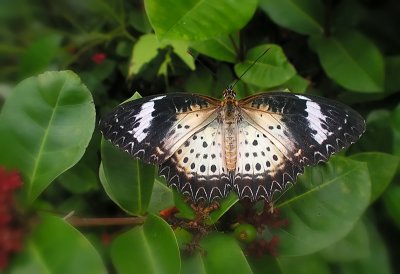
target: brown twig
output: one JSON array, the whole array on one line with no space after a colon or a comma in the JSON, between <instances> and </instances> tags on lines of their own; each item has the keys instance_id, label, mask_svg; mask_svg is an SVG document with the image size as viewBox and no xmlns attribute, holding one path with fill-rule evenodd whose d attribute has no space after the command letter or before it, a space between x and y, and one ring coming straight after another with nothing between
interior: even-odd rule
<instances>
[{"instance_id":1,"label":"brown twig","mask_svg":"<svg viewBox=\"0 0 400 274\"><path fill-rule=\"evenodd\" d=\"M64 219L67 221L72 225L75 226L83 227L96 226L114 226L135 225L140 225L144 223L145 219L145 217L130 217L108 218L89 218L73 216L68 217L68 216Z\"/></svg>"}]
</instances>

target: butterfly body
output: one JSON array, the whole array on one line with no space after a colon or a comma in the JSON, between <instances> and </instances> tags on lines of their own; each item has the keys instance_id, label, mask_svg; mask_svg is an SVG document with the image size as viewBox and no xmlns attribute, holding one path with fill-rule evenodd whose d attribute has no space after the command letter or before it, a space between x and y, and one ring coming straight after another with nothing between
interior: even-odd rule
<instances>
[{"instance_id":1,"label":"butterfly body","mask_svg":"<svg viewBox=\"0 0 400 274\"><path fill-rule=\"evenodd\" d=\"M229 88L224 91L224 97L222 101L209 97L195 94L177 93L147 97L125 103L119 106L100 122L100 128L105 138L123 150L147 163L158 164L160 175L166 178L168 184L176 187L180 192L190 195L195 202L202 199L208 201L226 196L233 188L241 199L247 197L254 201L260 199L272 201L275 193L283 191L296 181L296 177L304 171L304 167L327 161L330 155L346 147L358 140L365 129L364 119L352 109L340 103L317 96L292 94L287 92L273 92L254 95L240 100L236 100L234 91Z\"/></svg>"}]
</instances>

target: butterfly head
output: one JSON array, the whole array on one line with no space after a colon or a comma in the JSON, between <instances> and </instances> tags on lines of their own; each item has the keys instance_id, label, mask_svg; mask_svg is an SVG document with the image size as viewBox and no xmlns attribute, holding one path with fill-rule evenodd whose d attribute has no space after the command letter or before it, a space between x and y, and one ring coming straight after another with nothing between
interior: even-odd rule
<instances>
[{"instance_id":1,"label":"butterfly head","mask_svg":"<svg viewBox=\"0 0 400 274\"><path fill-rule=\"evenodd\" d=\"M232 86L229 86L224 90L223 95L224 99L234 99L236 96L236 92L234 91Z\"/></svg>"}]
</instances>

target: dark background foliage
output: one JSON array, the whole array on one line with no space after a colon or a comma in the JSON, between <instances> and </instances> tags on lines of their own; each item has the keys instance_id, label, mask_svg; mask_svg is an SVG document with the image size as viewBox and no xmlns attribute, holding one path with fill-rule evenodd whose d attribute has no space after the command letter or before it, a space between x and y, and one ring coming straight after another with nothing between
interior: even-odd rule
<instances>
[{"instance_id":1,"label":"dark background foliage","mask_svg":"<svg viewBox=\"0 0 400 274\"><path fill-rule=\"evenodd\" d=\"M163 0L123 1L90 0L50 1L3 0L0 4L0 188L4 196L10 196L19 179L24 183L14 198L2 198L0 202L6 221L0 220L0 234L5 235L12 230L21 232L22 236L0 239L0 268L10 273L158 273L381 273L400 272L398 243L400 224L399 158L400 154L400 4L397 0L369 1L365 0L335 1L330 0L172 1ZM181 217L193 218L193 211L156 176L156 167L145 165L120 152L104 141L95 126L98 119L116 105L129 98L176 91L195 92L220 98L224 90L267 49L271 48L235 86L240 98L264 90L287 89L297 93L316 94L344 102L360 112L367 120L367 131L359 142L324 165L307 169L297 184L276 202L288 226L266 229L257 237L270 242L280 239L275 251L258 259L245 255L247 245L236 240L233 225L238 225L241 207L233 194L221 203L221 208L207 220L213 231L200 244L205 253L197 252L191 257L180 256L179 249L194 236L182 229L173 229L159 216L159 211L174 205L179 208ZM82 217L110 217L86 224Z\"/></svg>"}]
</instances>

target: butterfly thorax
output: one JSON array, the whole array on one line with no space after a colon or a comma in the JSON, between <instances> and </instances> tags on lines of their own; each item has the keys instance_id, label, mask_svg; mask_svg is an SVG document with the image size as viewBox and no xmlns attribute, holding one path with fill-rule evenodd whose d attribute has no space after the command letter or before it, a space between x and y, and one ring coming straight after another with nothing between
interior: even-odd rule
<instances>
[{"instance_id":1,"label":"butterfly thorax","mask_svg":"<svg viewBox=\"0 0 400 274\"><path fill-rule=\"evenodd\" d=\"M221 113L220 115L222 119L223 127L223 137L225 149L225 158L226 166L229 171L234 171L236 166L237 154L237 122L239 118L240 114L237 106L237 102L232 94L224 94L224 99L222 103Z\"/></svg>"}]
</instances>

